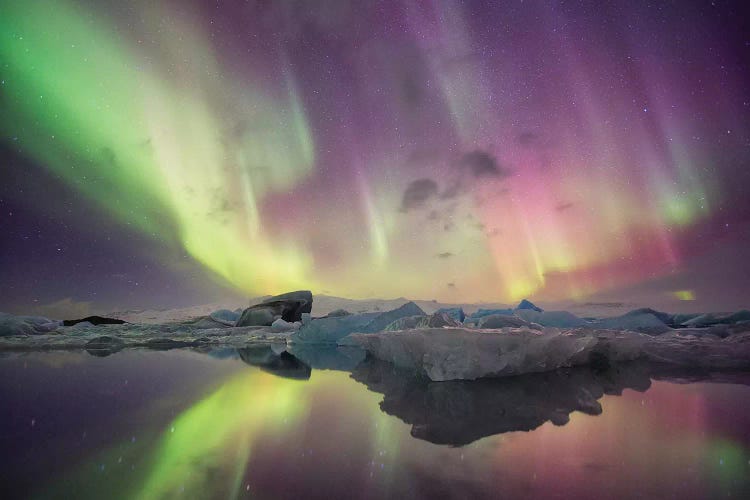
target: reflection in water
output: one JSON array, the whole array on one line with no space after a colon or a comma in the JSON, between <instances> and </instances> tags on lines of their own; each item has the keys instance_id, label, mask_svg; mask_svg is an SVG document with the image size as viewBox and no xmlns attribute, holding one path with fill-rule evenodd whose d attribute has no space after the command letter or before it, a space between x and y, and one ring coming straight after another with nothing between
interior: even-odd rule
<instances>
[{"instance_id":1,"label":"reflection in water","mask_svg":"<svg viewBox=\"0 0 750 500\"><path fill-rule=\"evenodd\" d=\"M704 380L725 381L750 385L750 378L744 375L714 374L636 363L614 366L606 370L593 370L588 367L579 367L512 377L466 381L433 382L423 377L416 377L387 363L369 357L352 371L352 378L366 385L368 389L385 395L380 405L382 412L397 417L411 426L411 436L437 444L463 446L487 436L516 431L532 431L548 421L557 426L568 424L571 413L576 411L590 415L602 414L602 407L598 400L605 395L621 395L625 388L643 392L650 388L652 377L666 380L695 382Z\"/></svg>"},{"instance_id":2,"label":"reflection in water","mask_svg":"<svg viewBox=\"0 0 750 500\"><path fill-rule=\"evenodd\" d=\"M272 377L256 372L238 374L224 382L217 390L178 416L164 432L146 461L148 473L134 497L141 498L164 498L179 492L192 492L200 497L206 492L228 498L237 497L254 442L262 435L272 435L282 433L303 418L310 404L302 383L277 384Z\"/></svg>"},{"instance_id":3,"label":"reflection in water","mask_svg":"<svg viewBox=\"0 0 750 500\"><path fill-rule=\"evenodd\" d=\"M515 497L584 496L606 490L614 497L643 495L695 498L749 493L750 395L746 376L670 372L658 367L633 364L596 373L583 368L497 380L434 383L396 371L389 365L366 359L350 374L336 370L360 356L355 351L295 352L294 357L278 348L199 353L182 350L163 352L123 352L101 359L84 354L39 355L0 361L0 388L10 411L0 410L0 458L14 464L15 475L0 475L0 483L11 483L11 497L75 498L204 498L395 497ZM734 384L691 384L705 378ZM686 384L663 383L657 378Z\"/></svg>"},{"instance_id":4,"label":"reflection in water","mask_svg":"<svg viewBox=\"0 0 750 500\"><path fill-rule=\"evenodd\" d=\"M366 354L363 349L356 347L350 347L318 346L307 344L294 344L289 351L289 352L309 365L316 370L332 370L351 371L365 359Z\"/></svg>"},{"instance_id":5,"label":"reflection in water","mask_svg":"<svg viewBox=\"0 0 750 500\"><path fill-rule=\"evenodd\" d=\"M569 420L569 414L574 411L596 416L603 412L598 400L605 394L621 394L623 389L629 388L642 392L650 387L650 376L643 367L614 368L602 373L597 373L585 367L506 378L469 381L432 382L428 379L414 377L390 364L369 358L353 371L352 378L366 385L370 390L384 394L380 407L382 411L412 425L411 436L434 443L462 446L486 436L515 431L530 431L549 421L556 425L565 425Z\"/></svg>"},{"instance_id":6,"label":"reflection in water","mask_svg":"<svg viewBox=\"0 0 750 500\"><path fill-rule=\"evenodd\" d=\"M311 373L311 367L306 364L293 355L283 350L279 353L270 346L258 345L237 349L240 359L247 364L258 367L264 371L281 377L302 380L309 380Z\"/></svg>"}]
</instances>

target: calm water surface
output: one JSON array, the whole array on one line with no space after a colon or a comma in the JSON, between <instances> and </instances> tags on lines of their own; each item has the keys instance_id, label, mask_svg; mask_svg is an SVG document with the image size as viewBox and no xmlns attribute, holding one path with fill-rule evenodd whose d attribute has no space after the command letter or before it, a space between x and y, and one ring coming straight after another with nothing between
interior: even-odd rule
<instances>
[{"instance_id":1,"label":"calm water surface","mask_svg":"<svg viewBox=\"0 0 750 500\"><path fill-rule=\"evenodd\" d=\"M279 356L266 347L241 351L128 351L101 358L82 352L37 353L0 357L0 489L2 498L390 498L606 497L683 498L750 497L750 388L745 375L714 377L712 382L688 382L699 378L636 367L604 373L576 370L494 381L435 383L409 378L386 365L362 360L359 351L299 352L306 364L286 354Z\"/></svg>"}]
</instances>

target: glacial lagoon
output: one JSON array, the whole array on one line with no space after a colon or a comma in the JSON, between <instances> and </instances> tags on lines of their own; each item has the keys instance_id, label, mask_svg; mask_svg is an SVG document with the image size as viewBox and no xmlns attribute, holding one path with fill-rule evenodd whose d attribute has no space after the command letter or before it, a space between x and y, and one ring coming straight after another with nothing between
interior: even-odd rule
<instances>
[{"instance_id":1,"label":"glacial lagoon","mask_svg":"<svg viewBox=\"0 0 750 500\"><path fill-rule=\"evenodd\" d=\"M4 498L517 498L705 498L750 496L750 378L749 374L699 372L642 364L615 366L599 371L583 367L499 379L439 382L413 377L354 348L307 348L291 353L273 346L255 346L247 349L191 350L126 350L102 357L85 351L6 353L0 359L0 455L0 487Z\"/></svg>"}]
</instances>

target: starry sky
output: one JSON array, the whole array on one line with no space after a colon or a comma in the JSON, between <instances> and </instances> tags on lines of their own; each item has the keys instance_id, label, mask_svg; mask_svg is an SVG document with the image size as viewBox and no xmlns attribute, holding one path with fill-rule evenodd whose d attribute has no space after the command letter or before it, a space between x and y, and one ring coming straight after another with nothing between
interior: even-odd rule
<instances>
[{"instance_id":1,"label":"starry sky","mask_svg":"<svg viewBox=\"0 0 750 500\"><path fill-rule=\"evenodd\" d=\"M513 301L525 297L552 302L621 299L724 309L750 306L750 80L750 39L741 2L540 1L292 0L235 2L0 0L0 309L25 310L54 307L74 313L109 307L169 307L299 289L354 298L403 296L448 302Z\"/></svg>"}]
</instances>

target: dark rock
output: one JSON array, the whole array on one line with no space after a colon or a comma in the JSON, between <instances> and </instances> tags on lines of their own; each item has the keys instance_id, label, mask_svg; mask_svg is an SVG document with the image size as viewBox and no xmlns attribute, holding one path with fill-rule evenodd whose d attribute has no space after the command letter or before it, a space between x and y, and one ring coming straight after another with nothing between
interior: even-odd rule
<instances>
[{"instance_id":1,"label":"dark rock","mask_svg":"<svg viewBox=\"0 0 750 500\"><path fill-rule=\"evenodd\" d=\"M279 317L285 321L291 323L302 320L301 314L311 312L313 300L311 291L296 291L268 298L259 304L251 306L245 309L236 324L236 326L269 326Z\"/></svg>"},{"instance_id":2,"label":"dark rock","mask_svg":"<svg viewBox=\"0 0 750 500\"><path fill-rule=\"evenodd\" d=\"M306 305L302 307L300 313L311 313L313 301L313 296L311 291L307 290L302 290L285 293L280 295L270 297L261 302L264 303L287 300L301 301L305 301Z\"/></svg>"},{"instance_id":3,"label":"dark rock","mask_svg":"<svg viewBox=\"0 0 750 500\"><path fill-rule=\"evenodd\" d=\"M90 316L85 318L72 320L64 320L63 323L64 326L72 326L82 322L86 322L90 323L94 325L111 324L124 324L128 322L118 319L104 317L98 316Z\"/></svg>"}]
</instances>

